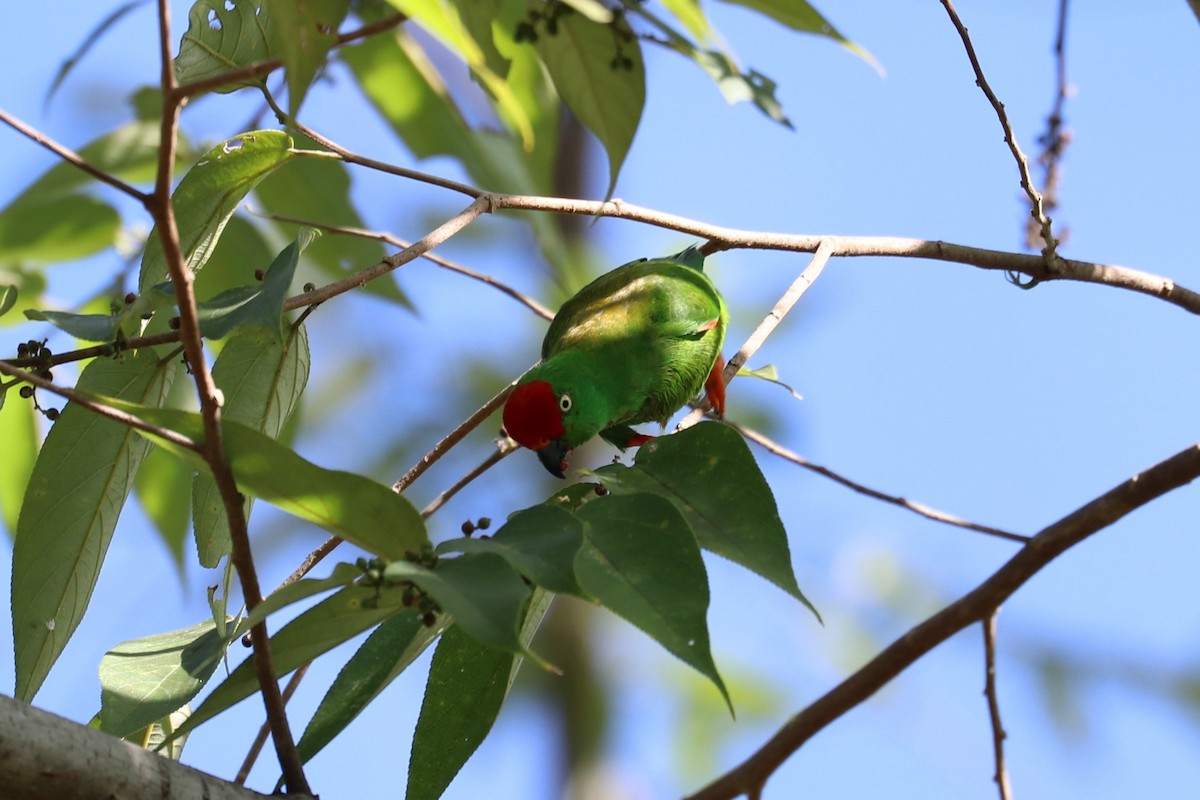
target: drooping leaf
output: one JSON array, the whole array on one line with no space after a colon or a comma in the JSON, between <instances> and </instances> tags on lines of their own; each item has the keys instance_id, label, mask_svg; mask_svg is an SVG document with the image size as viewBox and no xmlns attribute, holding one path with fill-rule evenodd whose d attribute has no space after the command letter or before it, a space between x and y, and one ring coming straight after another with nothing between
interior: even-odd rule
<instances>
[{"instance_id":1,"label":"drooping leaf","mask_svg":"<svg viewBox=\"0 0 1200 800\"><path fill-rule=\"evenodd\" d=\"M745 7L756 11L794 30L829 37L863 59L878 71L879 64L869 52L845 38L811 5L803 0L724 0L725 2Z\"/></svg>"},{"instance_id":2,"label":"drooping leaf","mask_svg":"<svg viewBox=\"0 0 1200 800\"><path fill-rule=\"evenodd\" d=\"M227 72L271 57L271 24L268 7L254 0L196 0L189 11L189 26L181 41L179 53L175 60L177 79L181 85L212 79ZM244 86L262 86L265 81L265 74L228 83L214 90L223 93L233 91Z\"/></svg>"},{"instance_id":3,"label":"drooping leaf","mask_svg":"<svg viewBox=\"0 0 1200 800\"><path fill-rule=\"evenodd\" d=\"M273 232L243 216L235 214L228 221L203 270L196 275L195 286L196 297L200 301L208 300L227 290L247 285L255 281L257 270L265 271L278 255L281 240ZM282 240L295 239L294 233Z\"/></svg>"},{"instance_id":4,"label":"drooping leaf","mask_svg":"<svg viewBox=\"0 0 1200 800\"><path fill-rule=\"evenodd\" d=\"M238 627L240 632L245 632L259 622L287 606L324 592L349 586L364 575L363 570L353 564L341 563L336 565L330 575L325 578L305 578L288 584L271 593L240 621Z\"/></svg>"},{"instance_id":5,"label":"drooping leaf","mask_svg":"<svg viewBox=\"0 0 1200 800\"><path fill-rule=\"evenodd\" d=\"M86 610L118 518L149 444L127 427L69 402L46 438L33 470L18 522L18 532L13 554L12 607L17 680L16 697L28 701L34 696ZM151 350L125 354L120 360L95 360L84 369L77 384L79 391L121 398L144 404L155 404L163 400L176 370L175 360L160 363Z\"/></svg>"},{"instance_id":6,"label":"drooping leaf","mask_svg":"<svg viewBox=\"0 0 1200 800\"><path fill-rule=\"evenodd\" d=\"M574 567L576 557L583 544L583 525L574 515L554 506L542 505L516 512L492 538L455 538L442 543L434 550L439 554L454 552L492 552L509 562L515 570L538 586L556 593L584 596L576 580Z\"/></svg>"},{"instance_id":7,"label":"drooping leaf","mask_svg":"<svg viewBox=\"0 0 1200 800\"><path fill-rule=\"evenodd\" d=\"M520 656L483 645L454 626L443 634L435 651L420 714L412 742L406 800L437 800L490 731L522 662ZM551 594L539 590L532 597L523 621L520 638L526 648L549 608Z\"/></svg>"},{"instance_id":8,"label":"drooping leaf","mask_svg":"<svg viewBox=\"0 0 1200 800\"><path fill-rule=\"evenodd\" d=\"M623 19L608 25L595 22L581 14L570 12L558 15L555 32L538 30L536 46L561 98L576 116L600 141L608 154L610 180L606 196L611 196L620 170L635 135L645 102L645 70L639 42Z\"/></svg>"},{"instance_id":9,"label":"drooping leaf","mask_svg":"<svg viewBox=\"0 0 1200 800\"><path fill-rule=\"evenodd\" d=\"M240 326L253 326L272 333L277 340L282 334L283 305L292 282L301 252L320 233L310 228L303 228L298 232L296 240L281 251L266 271L262 281L254 285L232 288L196 305L202 335L208 338L221 339Z\"/></svg>"},{"instance_id":10,"label":"drooping leaf","mask_svg":"<svg viewBox=\"0 0 1200 800\"><path fill-rule=\"evenodd\" d=\"M384 570L384 578L393 581L410 581L431 596L446 613L450 614L466 633L490 646L511 652L527 654L519 638L519 627L530 590L504 559L492 553L470 553L455 558L441 559L434 570L405 560L392 561Z\"/></svg>"},{"instance_id":11,"label":"drooping leaf","mask_svg":"<svg viewBox=\"0 0 1200 800\"><path fill-rule=\"evenodd\" d=\"M297 744L301 759L307 762L347 727L369 703L418 657L443 629L441 625L425 626L414 612L394 616L381 623L344 666L321 702Z\"/></svg>"},{"instance_id":12,"label":"drooping leaf","mask_svg":"<svg viewBox=\"0 0 1200 800\"><path fill-rule=\"evenodd\" d=\"M780 380L777 368L771 364L767 364L754 370L744 366L738 371L738 375L742 377L751 377L773 383L785 389L797 400L803 400L803 397L790 385Z\"/></svg>"},{"instance_id":13,"label":"drooping leaf","mask_svg":"<svg viewBox=\"0 0 1200 800\"><path fill-rule=\"evenodd\" d=\"M272 330L259 326L242 328L228 339L212 369L213 380L224 395L223 418L257 430L273 439L277 438L296 407L308 380L310 359L306 329L302 324L290 329L282 341ZM224 506L211 475L199 472L192 482L192 509L193 525L200 564L213 568L231 549L229 526ZM244 512L249 516L253 499L248 497Z\"/></svg>"},{"instance_id":14,"label":"drooping leaf","mask_svg":"<svg viewBox=\"0 0 1200 800\"><path fill-rule=\"evenodd\" d=\"M0 213L0 260L31 261L43 264L75 260L94 254L112 245L120 228L120 217L117 211L105 202L86 195L69 194L52 197L36 197L15 201Z\"/></svg>"},{"instance_id":15,"label":"drooping leaf","mask_svg":"<svg viewBox=\"0 0 1200 800\"><path fill-rule=\"evenodd\" d=\"M277 677L282 677L298 667L385 620L404 611L402 591L379 591L363 586L347 586L301 614L271 636L271 650ZM186 733L258 691L259 684L251 659L247 658L219 685L210 693L179 732Z\"/></svg>"},{"instance_id":16,"label":"drooping leaf","mask_svg":"<svg viewBox=\"0 0 1200 800\"><path fill-rule=\"evenodd\" d=\"M12 291L7 297L13 304L8 311L13 312L24 312L42 303L42 296L46 288L46 279L44 270L12 264L0 264L0 284L11 287ZM0 326L11 324L24 324L24 314L12 313L0 319Z\"/></svg>"},{"instance_id":17,"label":"drooping leaf","mask_svg":"<svg viewBox=\"0 0 1200 800\"><path fill-rule=\"evenodd\" d=\"M707 574L694 535L677 509L666 499L649 493L624 496L613 495L584 505L576 514L586 525L585 543L576 561L576 573L581 587L601 604L644 631L673 654L711 680L729 703L728 693L712 659L706 617L709 601Z\"/></svg>"},{"instance_id":18,"label":"drooping leaf","mask_svg":"<svg viewBox=\"0 0 1200 800\"><path fill-rule=\"evenodd\" d=\"M734 430L718 422L704 422L686 430L652 440L640 449L631 468L613 464L596 471L595 476L611 491L619 495L646 492L662 495L675 505L691 527L700 545L757 573L794 596L816 613L797 585L792 567L788 540L771 491L746 444Z\"/></svg>"},{"instance_id":19,"label":"drooping leaf","mask_svg":"<svg viewBox=\"0 0 1200 800\"><path fill-rule=\"evenodd\" d=\"M189 466L158 448L152 448L138 472L135 481L135 491L142 510L153 523L164 543L167 547L182 577L184 573L184 546L189 526L189 510L193 470Z\"/></svg>"},{"instance_id":20,"label":"drooping leaf","mask_svg":"<svg viewBox=\"0 0 1200 800\"><path fill-rule=\"evenodd\" d=\"M276 130L262 130L240 134L212 148L183 176L172 197L179 230L179 241L187 268L194 272L200 269L208 259L227 221L246 194L263 178L292 157L292 140L286 133ZM164 280L169 272L156 228L151 231L142 260L139 281L139 292Z\"/></svg>"},{"instance_id":21,"label":"drooping leaf","mask_svg":"<svg viewBox=\"0 0 1200 800\"><path fill-rule=\"evenodd\" d=\"M78 339L95 342L112 342L116 337L122 316L111 314L83 314L33 309L29 309L24 312L26 317L31 320L48 322Z\"/></svg>"},{"instance_id":22,"label":"drooping leaf","mask_svg":"<svg viewBox=\"0 0 1200 800\"><path fill-rule=\"evenodd\" d=\"M12 309L16 304L18 293L18 287L14 285L0 283L0 316L2 316Z\"/></svg>"},{"instance_id":23,"label":"drooping leaf","mask_svg":"<svg viewBox=\"0 0 1200 800\"><path fill-rule=\"evenodd\" d=\"M422 517L408 501L385 486L357 474L318 467L262 433L240 424L226 421L222 427L227 458L239 488L381 557L400 560L407 551L420 551L428 542ZM153 409L126 403L113 404L157 426L173 430L198 441L203 439L203 423L198 414L169 409ZM148 434L144 434L169 451L186 460L199 470L208 471L208 465L193 451Z\"/></svg>"},{"instance_id":24,"label":"drooping leaf","mask_svg":"<svg viewBox=\"0 0 1200 800\"><path fill-rule=\"evenodd\" d=\"M156 751L162 756L176 761L180 760L188 738L186 734L174 738L175 733L191 715L191 705L184 705L161 719L125 738L146 750ZM172 736L170 743L165 741Z\"/></svg>"},{"instance_id":25,"label":"drooping leaf","mask_svg":"<svg viewBox=\"0 0 1200 800\"><path fill-rule=\"evenodd\" d=\"M108 651L100 661L99 672L101 691L100 729L113 735L124 737L169 715L189 702L207 682L221 661L228 643L219 635L213 622L209 620L189 628L122 643Z\"/></svg>"},{"instance_id":26,"label":"drooping leaf","mask_svg":"<svg viewBox=\"0 0 1200 800\"><path fill-rule=\"evenodd\" d=\"M300 3L293 0L266 0L265 4L270 12L272 40L272 48L280 54L285 68L289 95L289 115L294 119L307 91L330 49L337 39L337 32L349 9L350 0L306 0Z\"/></svg>"},{"instance_id":27,"label":"drooping leaf","mask_svg":"<svg viewBox=\"0 0 1200 800\"><path fill-rule=\"evenodd\" d=\"M88 143L78 151L80 156L92 165L129 183L147 183L153 181L157 170L161 129L160 121L155 120L136 120L113 130ZM22 200L45 199L63 196L94 181L92 176L67 162L59 162L26 189L21 196Z\"/></svg>"}]
</instances>

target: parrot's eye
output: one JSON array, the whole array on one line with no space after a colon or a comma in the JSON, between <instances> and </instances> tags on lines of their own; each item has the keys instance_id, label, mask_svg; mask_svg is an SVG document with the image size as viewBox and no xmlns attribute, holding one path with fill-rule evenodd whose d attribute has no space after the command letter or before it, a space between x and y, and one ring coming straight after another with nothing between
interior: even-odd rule
<instances>
[{"instance_id":1,"label":"parrot's eye","mask_svg":"<svg viewBox=\"0 0 1200 800\"><path fill-rule=\"evenodd\" d=\"M565 414L571 410L573 402L569 393L563 393L559 398L558 402L559 410Z\"/></svg>"}]
</instances>

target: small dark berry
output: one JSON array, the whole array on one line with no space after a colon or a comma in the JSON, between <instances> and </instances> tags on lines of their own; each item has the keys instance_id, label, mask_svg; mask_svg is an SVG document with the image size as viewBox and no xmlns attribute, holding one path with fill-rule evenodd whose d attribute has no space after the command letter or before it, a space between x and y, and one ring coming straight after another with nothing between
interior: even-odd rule
<instances>
[{"instance_id":1,"label":"small dark berry","mask_svg":"<svg viewBox=\"0 0 1200 800\"><path fill-rule=\"evenodd\" d=\"M153 316L153 312L149 312L142 315L141 314L141 319L144 321L149 321Z\"/></svg>"},{"instance_id":2,"label":"small dark berry","mask_svg":"<svg viewBox=\"0 0 1200 800\"><path fill-rule=\"evenodd\" d=\"M558 31L558 23L556 17L550 17L546 19L546 30L551 36L555 36Z\"/></svg>"},{"instance_id":3,"label":"small dark berry","mask_svg":"<svg viewBox=\"0 0 1200 800\"><path fill-rule=\"evenodd\" d=\"M475 525L469 520L463 522L461 526L461 530L464 536L471 536L475 529Z\"/></svg>"},{"instance_id":4,"label":"small dark berry","mask_svg":"<svg viewBox=\"0 0 1200 800\"><path fill-rule=\"evenodd\" d=\"M433 627L436 623L437 618L435 614L431 612L427 612L421 617L422 624L426 627Z\"/></svg>"},{"instance_id":5,"label":"small dark berry","mask_svg":"<svg viewBox=\"0 0 1200 800\"><path fill-rule=\"evenodd\" d=\"M175 330L179 330L181 326L181 321L180 317L176 316L170 319L168 323L170 329Z\"/></svg>"},{"instance_id":6,"label":"small dark berry","mask_svg":"<svg viewBox=\"0 0 1200 800\"><path fill-rule=\"evenodd\" d=\"M594 491L597 496L605 496L609 494L609 490L604 486L600 484L595 484Z\"/></svg>"},{"instance_id":7,"label":"small dark berry","mask_svg":"<svg viewBox=\"0 0 1200 800\"><path fill-rule=\"evenodd\" d=\"M22 342L18 344L17 349L17 356L21 358L27 357L29 354L29 348L27 343Z\"/></svg>"},{"instance_id":8,"label":"small dark berry","mask_svg":"<svg viewBox=\"0 0 1200 800\"><path fill-rule=\"evenodd\" d=\"M253 645L250 633L245 633L241 639L242 647L249 648L253 646Z\"/></svg>"},{"instance_id":9,"label":"small dark berry","mask_svg":"<svg viewBox=\"0 0 1200 800\"><path fill-rule=\"evenodd\" d=\"M254 276L257 281L261 281L264 279L265 273L261 268L254 271Z\"/></svg>"},{"instance_id":10,"label":"small dark berry","mask_svg":"<svg viewBox=\"0 0 1200 800\"><path fill-rule=\"evenodd\" d=\"M35 374L45 380L49 381L53 381L53 376L52 372L48 369L40 369Z\"/></svg>"},{"instance_id":11,"label":"small dark berry","mask_svg":"<svg viewBox=\"0 0 1200 800\"><path fill-rule=\"evenodd\" d=\"M135 292L128 292L124 297L124 304L129 305L136 301L138 296Z\"/></svg>"},{"instance_id":12,"label":"small dark berry","mask_svg":"<svg viewBox=\"0 0 1200 800\"><path fill-rule=\"evenodd\" d=\"M28 399L34 395L35 390L33 386L29 385L24 385L20 387L19 393L20 397Z\"/></svg>"},{"instance_id":13,"label":"small dark berry","mask_svg":"<svg viewBox=\"0 0 1200 800\"><path fill-rule=\"evenodd\" d=\"M310 292L315 291L316 287L314 283L309 282L304 284L303 291L307 293Z\"/></svg>"},{"instance_id":14,"label":"small dark berry","mask_svg":"<svg viewBox=\"0 0 1200 800\"><path fill-rule=\"evenodd\" d=\"M44 414L47 419L51 421L55 421L59 418L60 412L57 408L49 408L44 411Z\"/></svg>"},{"instance_id":15,"label":"small dark berry","mask_svg":"<svg viewBox=\"0 0 1200 800\"><path fill-rule=\"evenodd\" d=\"M43 346L40 351L39 355L44 358L50 358L53 354L51 350L47 347Z\"/></svg>"},{"instance_id":16,"label":"small dark berry","mask_svg":"<svg viewBox=\"0 0 1200 800\"><path fill-rule=\"evenodd\" d=\"M481 530L487 530L490 526L492 522L490 518L486 517L482 517L477 521L476 526Z\"/></svg>"}]
</instances>

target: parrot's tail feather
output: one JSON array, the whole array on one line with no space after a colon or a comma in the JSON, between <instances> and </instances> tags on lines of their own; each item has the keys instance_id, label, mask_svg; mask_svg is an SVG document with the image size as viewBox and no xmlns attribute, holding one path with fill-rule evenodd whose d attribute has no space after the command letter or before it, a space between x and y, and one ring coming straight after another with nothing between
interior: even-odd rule
<instances>
[{"instance_id":1,"label":"parrot's tail feather","mask_svg":"<svg viewBox=\"0 0 1200 800\"><path fill-rule=\"evenodd\" d=\"M725 363L723 356L718 354L705 383L705 387L711 407L718 417L723 417L725 408L725 385L723 374Z\"/></svg>"},{"instance_id":2,"label":"parrot's tail feather","mask_svg":"<svg viewBox=\"0 0 1200 800\"><path fill-rule=\"evenodd\" d=\"M702 272L705 258L698 244L693 244L668 259L669 260L678 262Z\"/></svg>"}]
</instances>

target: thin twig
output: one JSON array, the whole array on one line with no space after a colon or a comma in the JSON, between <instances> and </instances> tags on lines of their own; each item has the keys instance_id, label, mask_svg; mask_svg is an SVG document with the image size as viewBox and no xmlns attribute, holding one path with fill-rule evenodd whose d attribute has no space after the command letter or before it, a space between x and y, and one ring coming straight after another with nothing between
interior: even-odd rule
<instances>
[{"instance_id":1,"label":"thin twig","mask_svg":"<svg viewBox=\"0 0 1200 800\"><path fill-rule=\"evenodd\" d=\"M1055 96L1051 110L1046 119L1046 129L1036 140L1043 148L1036 161L1042 168L1042 183L1041 190L1047 214L1057 208L1061 176L1060 165L1067 146L1070 142L1071 136L1064 128L1064 110L1069 91L1066 69L1066 54L1065 49L1068 12L1068 0L1060 0L1058 12L1054 51L1056 66ZM1031 218L1027 226L1026 245L1035 249L1042 237L1037 223ZM1066 231L1060 225L1060 240L1065 240Z\"/></svg>"},{"instance_id":2,"label":"thin twig","mask_svg":"<svg viewBox=\"0 0 1200 800\"><path fill-rule=\"evenodd\" d=\"M148 200L149 196L111 174L97 167L72 150L62 145L23 122L0 109L0 121L49 150L63 160L71 164L100 181L104 182L135 199L144 205Z\"/></svg>"},{"instance_id":3,"label":"thin twig","mask_svg":"<svg viewBox=\"0 0 1200 800\"><path fill-rule=\"evenodd\" d=\"M814 735L864 701L931 650L971 624L983 621L1034 575L1062 553L1149 502L1200 477L1200 443L1187 448L1127 480L1039 532L1005 564L973 590L906 632L860 669L790 719L771 739L743 762L687 800L725 800L758 791L778 767Z\"/></svg>"},{"instance_id":4,"label":"thin twig","mask_svg":"<svg viewBox=\"0 0 1200 800\"><path fill-rule=\"evenodd\" d=\"M774 454L788 461L832 480L858 493L901 507L919 515L935 521L1005 539L1024 543L1030 541L1031 537L968 521L902 497L887 494L858 483L822 466L816 464L760 433L736 422L725 421L746 438L758 444Z\"/></svg>"},{"instance_id":5,"label":"thin twig","mask_svg":"<svg viewBox=\"0 0 1200 800\"><path fill-rule=\"evenodd\" d=\"M217 485L230 527L231 559L237 570L247 609L252 611L262 599L248 536L243 498L233 477L224 448L220 411L222 400L205 359L194 290L194 274L185 266L171 195L179 116L187 95L179 95L173 57L169 0L158 0L159 43L161 66L162 114L158 167L154 191L145 204L154 218L180 311L180 339L190 366L198 394L205 435L204 454ZM268 630L264 621L251 629L252 657L276 751L289 794L311 794L288 722L271 655Z\"/></svg>"},{"instance_id":6,"label":"thin twig","mask_svg":"<svg viewBox=\"0 0 1200 800\"><path fill-rule=\"evenodd\" d=\"M544 319L549 320L553 319L554 313L532 298L489 275L472 269L430 252L425 252L421 257L443 268L466 276L486 284L513 298ZM403 250L411 246L411 243L385 232L332 224L286 215L260 212L247 206L247 212L265 219L315 228L329 233L353 236L385 242Z\"/></svg>"},{"instance_id":7,"label":"thin twig","mask_svg":"<svg viewBox=\"0 0 1200 800\"><path fill-rule=\"evenodd\" d=\"M990 86L985 77L966 28L959 17L950 0L941 1L962 41L976 78L976 83L983 92L994 109L1004 133L1004 138L1017 164L1020 175L1020 183L1031 203L1031 215L1040 228L1044 244L1042 251L1047 266L1052 272L1056 266L1056 241L1053 234L1051 221L1045 212L1042 196L1033 184L1027 160L1018 143L1004 107Z\"/></svg>"},{"instance_id":8,"label":"thin twig","mask_svg":"<svg viewBox=\"0 0 1200 800\"><path fill-rule=\"evenodd\" d=\"M821 243L803 271L791 284L772 309L733 357L726 363L722 378L726 386L732 381L742 366L753 356L799 299L812 285L826 266L833 248L827 243ZM677 426L677 430L689 427L697 423L710 406L707 396L699 406L693 409Z\"/></svg>"},{"instance_id":9,"label":"thin twig","mask_svg":"<svg viewBox=\"0 0 1200 800\"><path fill-rule=\"evenodd\" d=\"M283 66L282 60L277 57L253 63L200 80L177 86L174 93L178 98L183 99L228 85L246 81L269 74ZM335 43L335 47L393 28L407 20L407 15L396 13L352 31L339 35Z\"/></svg>"},{"instance_id":10,"label":"thin twig","mask_svg":"<svg viewBox=\"0 0 1200 800\"><path fill-rule=\"evenodd\" d=\"M476 467L432 500L421 512L422 518L427 518L438 510L456 494L507 456L519 448L515 441L506 436L498 441L495 450Z\"/></svg>"},{"instance_id":11,"label":"thin twig","mask_svg":"<svg viewBox=\"0 0 1200 800\"><path fill-rule=\"evenodd\" d=\"M244 785L271 731L269 721L264 721L241 766L234 780L237 785ZM282 699L285 704L289 701L299 686L312 663L309 660L296 669L282 693Z\"/></svg>"},{"instance_id":12,"label":"thin twig","mask_svg":"<svg viewBox=\"0 0 1200 800\"><path fill-rule=\"evenodd\" d=\"M982 623L985 655L985 688L984 692L987 702L991 727L996 771L994 776L999 792L1000 800L1011 800L1011 788L1005 762L1003 743L1007 736L1000 717L1000 709L996 685L996 621L1000 610L998 606Z\"/></svg>"}]
</instances>

